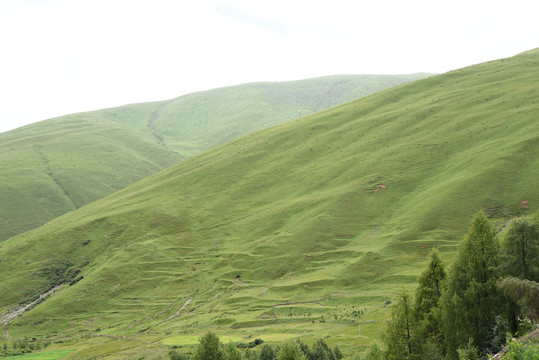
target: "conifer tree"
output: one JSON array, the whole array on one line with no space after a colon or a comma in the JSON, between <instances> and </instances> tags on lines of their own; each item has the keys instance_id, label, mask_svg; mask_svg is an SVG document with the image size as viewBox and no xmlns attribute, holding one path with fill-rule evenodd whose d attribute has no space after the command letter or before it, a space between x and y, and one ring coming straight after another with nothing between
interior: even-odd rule
<instances>
[{"instance_id":1,"label":"conifer tree","mask_svg":"<svg viewBox=\"0 0 539 360\"><path fill-rule=\"evenodd\" d=\"M438 348L440 353L443 346L443 337L441 332L439 323L440 319L439 302L442 295L442 289L446 274L444 267L439 257L439 253L437 249L433 249L430 255L430 261L426 270L420 276L418 281L419 283L415 296L414 316L417 324L416 339L417 346L430 348L431 354L434 348Z\"/></svg>"},{"instance_id":2,"label":"conifer tree","mask_svg":"<svg viewBox=\"0 0 539 360\"><path fill-rule=\"evenodd\" d=\"M442 325L448 359L458 359L457 349L466 347L470 338L472 340L472 344L483 352L487 350L490 339L490 333L501 305L501 297L496 287L495 269L498 265L499 259L499 252L494 232L484 212L479 212L474 218L468 231L459 246L456 259L448 278L447 287L442 296L442 306L443 318Z\"/></svg>"},{"instance_id":3,"label":"conifer tree","mask_svg":"<svg viewBox=\"0 0 539 360\"><path fill-rule=\"evenodd\" d=\"M318 339L313 345L312 347L311 358L313 360L336 360L335 356L333 352L326 342L322 339Z\"/></svg>"},{"instance_id":4,"label":"conifer tree","mask_svg":"<svg viewBox=\"0 0 539 360\"><path fill-rule=\"evenodd\" d=\"M539 258L539 228L535 222L523 219L519 219L512 223L502 244L502 252L503 262L502 266L504 275L508 275L528 280L539 281L539 271L537 259Z\"/></svg>"},{"instance_id":5,"label":"conifer tree","mask_svg":"<svg viewBox=\"0 0 539 360\"><path fill-rule=\"evenodd\" d=\"M415 304L415 308L414 308L416 317L419 320L423 319L432 309L438 306L442 293L442 286L446 276L445 269L439 257L439 253L437 249L433 249L430 254L430 261L427 268L420 276L418 280L419 284L416 291Z\"/></svg>"},{"instance_id":6,"label":"conifer tree","mask_svg":"<svg viewBox=\"0 0 539 360\"><path fill-rule=\"evenodd\" d=\"M307 344L303 343L300 339L296 339L296 342L299 346L302 352L305 356L307 360L313 360L313 354L311 349Z\"/></svg>"},{"instance_id":7,"label":"conifer tree","mask_svg":"<svg viewBox=\"0 0 539 360\"><path fill-rule=\"evenodd\" d=\"M410 359L414 353L412 342L412 339L414 335L414 320L412 303L408 292L403 288L399 296L399 301L393 307L391 320L387 323L386 333L382 336L386 346L385 355L385 359L390 360L399 360Z\"/></svg>"},{"instance_id":8,"label":"conifer tree","mask_svg":"<svg viewBox=\"0 0 539 360\"><path fill-rule=\"evenodd\" d=\"M539 283L537 282L525 279L520 279L513 277L506 277L497 281L497 285L499 289L516 303L524 310L524 314L532 320L537 322L539 319Z\"/></svg>"}]
</instances>

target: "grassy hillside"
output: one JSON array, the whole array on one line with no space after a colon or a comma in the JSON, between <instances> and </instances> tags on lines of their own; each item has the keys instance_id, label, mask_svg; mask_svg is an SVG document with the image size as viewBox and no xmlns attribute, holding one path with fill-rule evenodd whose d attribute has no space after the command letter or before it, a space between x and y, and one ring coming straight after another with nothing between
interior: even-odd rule
<instances>
[{"instance_id":1,"label":"grassy hillside","mask_svg":"<svg viewBox=\"0 0 539 360\"><path fill-rule=\"evenodd\" d=\"M402 83L424 78L430 74L421 73L406 75L341 75L294 81L270 83L253 83L211 90L187 95L167 101L118 108L104 111L97 114L120 124L126 125L144 135L150 135L169 148L185 157L189 157L241 136L341 104ZM133 116L134 112L146 115L137 117Z\"/></svg>"},{"instance_id":2,"label":"grassy hillside","mask_svg":"<svg viewBox=\"0 0 539 360\"><path fill-rule=\"evenodd\" d=\"M42 227L0 244L0 312L49 289L58 273L67 280L80 269L81 281L63 288L5 328L12 337L69 337L78 350L67 358L90 358L91 354L122 358L166 351L166 344L188 345L206 330L247 340L256 337L276 342L298 335L309 341L322 335L349 355L378 338L388 314L387 308L401 284L411 289L431 247L438 246L445 261L452 259L456 243L466 231L472 215L483 207L498 229L510 218L535 212L539 198L536 181L539 176L539 108L539 53L535 51L511 58L478 65L393 88L371 96L244 137L196 156L103 199L63 216ZM353 311L364 310L360 337Z\"/></svg>"},{"instance_id":3,"label":"grassy hillside","mask_svg":"<svg viewBox=\"0 0 539 360\"><path fill-rule=\"evenodd\" d=\"M181 159L179 155L122 127L108 121L88 121L80 119L62 118L39 123L6 133L0 134L0 203L0 241L41 225L60 215L114 192L143 178L176 163Z\"/></svg>"},{"instance_id":4,"label":"grassy hillside","mask_svg":"<svg viewBox=\"0 0 539 360\"><path fill-rule=\"evenodd\" d=\"M58 216L116 191L177 162L184 157L192 155L236 137L351 100L390 86L426 76L425 74L385 76L365 75L335 76L282 83L248 84L196 93L167 101L132 105L86 113L75 114L45 121L5 133L0 134L0 204L0 241L41 225Z\"/></svg>"}]
</instances>

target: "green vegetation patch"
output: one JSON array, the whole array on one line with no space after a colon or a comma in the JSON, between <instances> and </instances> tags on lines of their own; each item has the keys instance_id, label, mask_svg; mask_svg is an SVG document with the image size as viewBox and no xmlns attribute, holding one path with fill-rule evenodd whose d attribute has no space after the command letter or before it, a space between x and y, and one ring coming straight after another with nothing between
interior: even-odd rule
<instances>
[{"instance_id":1,"label":"green vegetation patch","mask_svg":"<svg viewBox=\"0 0 539 360\"><path fill-rule=\"evenodd\" d=\"M22 355L12 356L1 358L4 360L54 360L61 359L72 353L77 350L71 349L67 349L65 350L54 350L28 354Z\"/></svg>"},{"instance_id":2,"label":"green vegetation patch","mask_svg":"<svg viewBox=\"0 0 539 360\"><path fill-rule=\"evenodd\" d=\"M170 346L184 346L198 344L200 339L200 335L179 335L177 336L168 337L160 341L162 344ZM220 337L221 342L225 344L231 342L239 342L243 340L242 337L238 336L225 335Z\"/></svg>"}]
</instances>

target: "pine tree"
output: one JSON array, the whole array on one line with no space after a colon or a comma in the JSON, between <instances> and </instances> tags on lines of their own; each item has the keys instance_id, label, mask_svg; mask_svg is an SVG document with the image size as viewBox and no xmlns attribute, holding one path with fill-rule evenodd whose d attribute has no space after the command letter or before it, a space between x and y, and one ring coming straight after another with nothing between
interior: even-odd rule
<instances>
[{"instance_id":1,"label":"pine tree","mask_svg":"<svg viewBox=\"0 0 539 360\"><path fill-rule=\"evenodd\" d=\"M443 283L446 277L446 273L443 265L439 257L439 253L437 249L433 249L430 255L430 261L426 270L420 276L418 281L419 283L415 296L414 316L417 324L417 328L415 340L417 347L426 348L420 351L425 353L427 348L431 354L437 348L441 354L443 346L443 336L440 329L439 318L440 317L439 304L442 294Z\"/></svg>"},{"instance_id":2,"label":"pine tree","mask_svg":"<svg viewBox=\"0 0 539 360\"><path fill-rule=\"evenodd\" d=\"M520 279L513 277L506 277L497 281L497 287L507 296L510 298L523 309L526 316L535 321L539 321L539 283L537 282L525 279Z\"/></svg>"},{"instance_id":3,"label":"pine tree","mask_svg":"<svg viewBox=\"0 0 539 360\"><path fill-rule=\"evenodd\" d=\"M499 262L499 252L493 229L483 212L479 212L474 218L470 227L459 247L456 259L448 278L447 287L442 296L442 305L443 318L442 325L448 359L458 359L457 349L467 346L468 340L472 338L472 345L484 352L488 348L490 332L495 322L495 318L501 306L501 297L495 285L496 279L495 269Z\"/></svg>"},{"instance_id":4,"label":"pine tree","mask_svg":"<svg viewBox=\"0 0 539 360\"><path fill-rule=\"evenodd\" d=\"M312 348L312 352L311 350L312 355L311 359L316 360L336 360L333 352L326 342L322 339L318 339L313 345Z\"/></svg>"},{"instance_id":5,"label":"pine tree","mask_svg":"<svg viewBox=\"0 0 539 360\"><path fill-rule=\"evenodd\" d=\"M519 219L512 223L502 244L503 270L503 274L530 280L539 281L539 270L537 262L537 258L539 258L539 228L535 222L523 219Z\"/></svg>"},{"instance_id":6,"label":"pine tree","mask_svg":"<svg viewBox=\"0 0 539 360\"><path fill-rule=\"evenodd\" d=\"M430 261L426 270L420 275L418 287L416 291L415 302L415 309L414 307L416 318L419 320L423 319L434 308L438 307L439 301L442 295L442 284L446 277L446 273L443 265L439 257L439 253L437 249L433 249L430 254Z\"/></svg>"},{"instance_id":7,"label":"pine tree","mask_svg":"<svg viewBox=\"0 0 539 360\"><path fill-rule=\"evenodd\" d=\"M296 342L299 346L302 352L305 356L307 360L313 360L313 354L311 349L307 344L303 343L300 339L296 339Z\"/></svg>"},{"instance_id":8,"label":"pine tree","mask_svg":"<svg viewBox=\"0 0 539 360\"><path fill-rule=\"evenodd\" d=\"M539 228L536 218L531 220L523 219L518 219L514 221L509 228L502 242L502 244L500 272L502 276L507 276L523 279L539 281L539 271L536 260L539 256ZM512 333L516 333L518 329L518 318L521 314L521 310L516 301L509 296L507 302L506 313Z\"/></svg>"},{"instance_id":9,"label":"pine tree","mask_svg":"<svg viewBox=\"0 0 539 360\"><path fill-rule=\"evenodd\" d=\"M391 319L388 323L385 334L384 333L383 337L386 346L385 355L386 360L397 360L410 359L414 352L412 345L412 339L414 335L413 325L414 325L413 309L410 297L407 291L403 288L400 293L398 303L393 306Z\"/></svg>"}]
</instances>

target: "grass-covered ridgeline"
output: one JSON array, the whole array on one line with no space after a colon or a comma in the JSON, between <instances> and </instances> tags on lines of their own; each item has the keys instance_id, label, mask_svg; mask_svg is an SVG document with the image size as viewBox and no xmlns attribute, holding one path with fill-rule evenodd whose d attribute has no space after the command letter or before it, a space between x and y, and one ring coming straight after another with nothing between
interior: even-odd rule
<instances>
[{"instance_id":1,"label":"grass-covered ridgeline","mask_svg":"<svg viewBox=\"0 0 539 360\"><path fill-rule=\"evenodd\" d=\"M83 358L95 350L119 359L150 349L167 349L165 344L201 334L210 329L218 334L250 339L276 336L300 336L308 342L323 336L332 347L337 343L347 356L378 339L389 315L388 307L402 283L412 291L432 247L438 247L444 262L453 259L456 243L465 233L473 214L483 208L497 230L510 218L536 212L538 203L539 149L539 51L533 51L513 57L478 65L406 84L238 139L187 160L101 200L60 217L43 226L0 244L0 312L49 289L51 280L45 271L67 259L84 279L61 289L5 328L12 337L78 338L80 350L67 358ZM358 330L356 315L361 311L361 326Z\"/></svg>"},{"instance_id":2,"label":"grass-covered ridgeline","mask_svg":"<svg viewBox=\"0 0 539 360\"><path fill-rule=\"evenodd\" d=\"M345 75L279 83L246 84L196 93L165 101L131 105L71 115L44 121L0 134L0 242L45 223L60 215L103 197L188 157L237 137L360 97L391 86L427 76L427 74L407 75Z\"/></svg>"}]
</instances>

